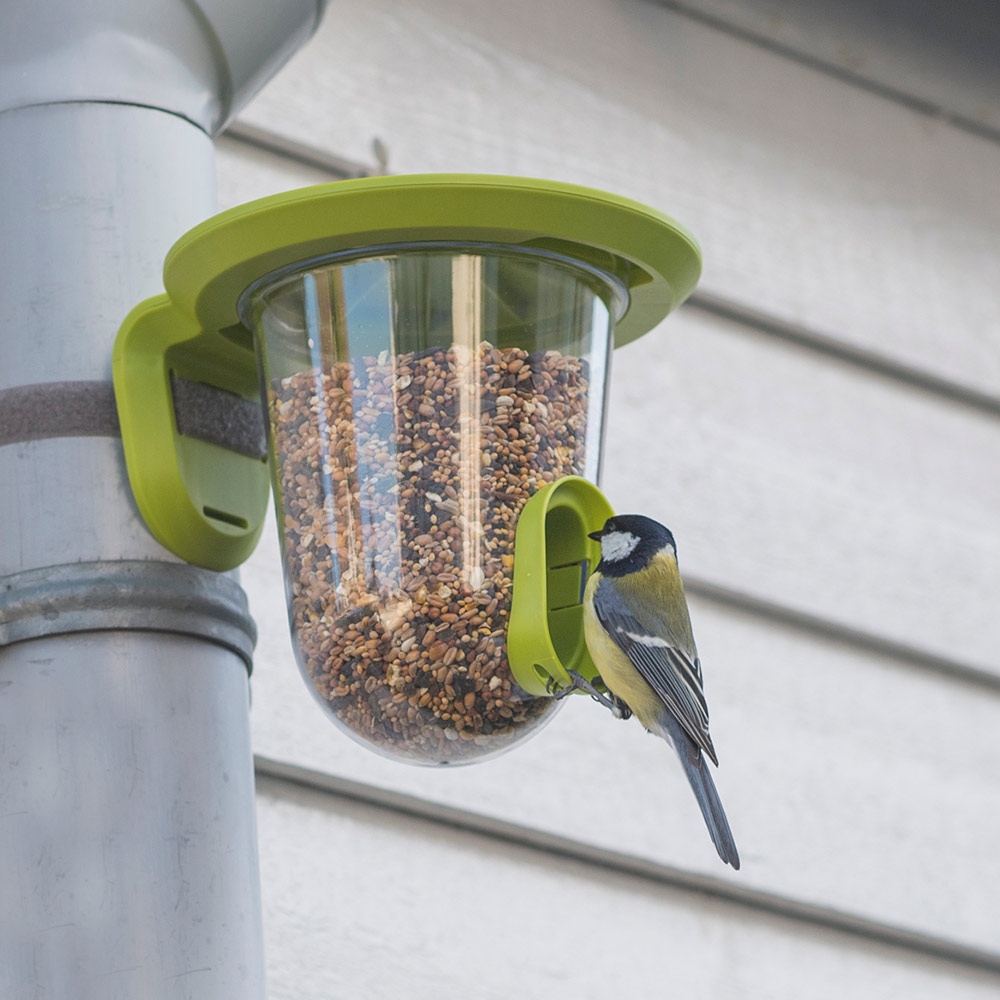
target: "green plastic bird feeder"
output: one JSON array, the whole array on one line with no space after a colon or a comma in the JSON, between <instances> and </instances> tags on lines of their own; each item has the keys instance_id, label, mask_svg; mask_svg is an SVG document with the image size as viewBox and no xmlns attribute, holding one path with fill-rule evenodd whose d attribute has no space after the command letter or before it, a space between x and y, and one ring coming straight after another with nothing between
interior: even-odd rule
<instances>
[{"instance_id":1,"label":"green plastic bird feeder","mask_svg":"<svg viewBox=\"0 0 1000 1000\"><path fill-rule=\"evenodd\" d=\"M130 483L148 528L163 545L189 562L217 570L231 569L247 558L260 534L271 481L282 548L290 621L302 673L320 702L348 733L386 756L421 763L459 763L497 754L539 728L558 706L547 690L567 683L567 669L594 676L582 637L581 589L600 552L588 536L612 513L597 486L611 350L647 332L689 295L700 273L700 255L692 236L669 218L637 203L590 189L538 180L457 175L370 178L310 188L257 201L211 218L182 237L166 257L163 295L142 303L125 319L114 350L114 377ZM230 436L188 432L179 412L179 385L205 389L239 406L264 405L268 447L234 447Z\"/></svg>"}]
</instances>

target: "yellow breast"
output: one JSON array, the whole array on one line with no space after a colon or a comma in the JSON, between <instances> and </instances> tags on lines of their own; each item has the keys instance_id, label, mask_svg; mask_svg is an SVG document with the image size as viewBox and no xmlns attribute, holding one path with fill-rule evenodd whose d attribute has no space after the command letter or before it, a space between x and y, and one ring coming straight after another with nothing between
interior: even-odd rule
<instances>
[{"instance_id":1,"label":"yellow breast","mask_svg":"<svg viewBox=\"0 0 1000 1000\"><path fill-rule=\"evenodd\" d=\"M601 575L595 572L587 583L584 602L584 628L586 644L604 683L611 692L627 704L634 714L647 729L652 729L663 710L663 704L652 688L642 677L625 654L601 625L594 610L593 597Z\"/></svg>"}]
</instances>

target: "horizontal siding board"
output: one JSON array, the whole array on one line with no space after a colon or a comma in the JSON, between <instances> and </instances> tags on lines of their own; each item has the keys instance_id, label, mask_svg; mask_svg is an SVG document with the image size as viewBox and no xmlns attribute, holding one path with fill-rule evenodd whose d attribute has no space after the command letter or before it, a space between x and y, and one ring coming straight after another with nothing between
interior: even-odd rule
<instances>
[{"instance_id":1,"label":"horizontal siding board","mask_svg":"<svg viewBox=\"0 0 1000 1000\"><path fill-rule=\"evenodd\" d=\"M311 43L245 111L247 121L365 163L374 135L388 144L392 171L474 170L548 176L601 186L645 200L678 217L696 232L706 252L704 289L713 295L986 393L1000 396L1000 301L993 293L1000 255L1000 146L644 0L618 4L597 0L496 7L432 0L406 5L344 0Z\"/></svg>"},{"instance_id":2,"label":"horizontal siding board","mask_svg":"<svg viewBox=\"0 0 1000 1000\"><path fill-rule=\"evenodd\" d=\"M495 761L445 771L395 765L356 745L327 721L297 675L284 625L283 596L266 557L274 542L269 538L242 573L262 635L254 678L254 751L268 757L492 815L666 864L1000 953L994 887L1000 883L1000 797L994 777L1000 770L1000 699L982 688L789 629L693 597L691 601L721 765L716 778L744 859L743 871L731 874L718 862L684 778L669 750L633 724L621 724L584 698L574 699L539 735Z\"/></svg>"},{"instance_id":3,"label":"horizontal siding board","mask_svg":"<svg viewBox=\"0 0 1000 1000\"><path fill-rule=\"evenodd\" d=\"M504 844L521 846L568 861L576 861L591 868L636 877L653 884L667 886L746 907L748 920L761 913L801 922L811 928L822 928L848 934L868 943L877 942L906 950L914 954L946 960L964 966L1000 974L1000 954L842 911L743 886L738 880L725 880L680 869L656 861L484 814L269 758L257 754L254 759L257 777L273 779L350 802L375 806L399 817L410 817L470 833Z\"/></svg>"},{"instance_id":4,"label":"horizontal siding board","mask_svg":"<svg viewBox=\"0 0 1000 1000\"><path fill-rule=\"evenodd\" d=\"M849 994L964 1000L995 995L997 976L829 931L812 928L633 877L597 871L580 864L323 795L267 778L259 781L258 805L271 1000L308 1000L356 994L361 983L366 996L507 998L602 998L627 994L643 996L675 995L701 998L838 998Z\"/></svg>"},{"instance_id":5,"label":"horizontal siding board","mask_svg":"<svg viewBox=\"0 0 1000 1000\"><path fill-rule=\"evenodd\" d=\"M301 187L329 182L331 178L327 172L318 168L301 164L290 159L223 135L215 141L219 211L223 211L256 199Z\"/></svg>"},{"instance_id":6,"label":"horizontal siding board","mask_svg":"<svg viewBox=\"0 0 1000 1000\"><path fill-rule=\"evenodd\" d=\"M955 122L967 128L995 136L1000 135L1000 87L996 72L996 54L1000 41L1000 25L989 0L958 4L917 4L863 1L833 6L817 0L655 0L727 31L734 31L768 47L819 66L829 72Z\"/></svg>"}]
</instances>

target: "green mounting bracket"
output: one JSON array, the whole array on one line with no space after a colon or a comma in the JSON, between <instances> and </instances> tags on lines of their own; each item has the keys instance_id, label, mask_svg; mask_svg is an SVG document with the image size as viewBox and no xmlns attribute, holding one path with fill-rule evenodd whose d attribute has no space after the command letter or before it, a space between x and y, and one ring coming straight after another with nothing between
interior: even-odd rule
<instances>
[{"instance_id":1,"label":"green mounting bracket","mask_svg":"<svg viewBox=\"0 0 1000 1000\"><path fill-rule=\"evenodd\" d=\"M562 688L572 683L567 671L572 669L590 681L599 673L589 655L584 639L582 598L587 579L600 559L600 544L587 536L600 529L615 512L597 487L580 477L570 476L544 487L524 505L516 528L512 604L507 636L508 659L516 682L529 693L540 697L552 693L550 687Z\"/></svg>"},{"instance_id":2,"label":"green mounting bracket","mask_svg":"<svg viewBox=\"0 0 1000 1000\"><path fill-rule=\"evenodd\" d=\"M171 388L171 375L229 392L244 399L258 399L258 375L253 351L218 333L205 334L198 322L176 307L168 296L162 295L141 302L123 321L113 350L112 369L124 451L131 488L148 529L161 544L187 562L216 571L228 571L243 562L255 548L263 525L269 496L269 476L267 462L179 432Z\"/></svg>"}]
</instances>

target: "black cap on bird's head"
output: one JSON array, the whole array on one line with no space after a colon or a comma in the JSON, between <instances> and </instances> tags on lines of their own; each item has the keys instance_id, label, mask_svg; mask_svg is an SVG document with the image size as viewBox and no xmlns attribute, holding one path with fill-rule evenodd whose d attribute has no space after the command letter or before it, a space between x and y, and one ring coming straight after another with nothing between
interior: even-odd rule
<instances>
[{"instance_id":1,"label":"black cap on bird's head","mask_svg":"<svg viewBox=\"0 0 1000 1000\"><path fill-rule=\"evenodd\" d=\"M598 568L607 575L636 571L646 565L657 552L667 548L676 556L676 545L672 534L669 529L652 519L642 515L616 515L608 519L600 531L590 533L588 537L601 543L602 558Z\"/></svg>"}]
</instances>

